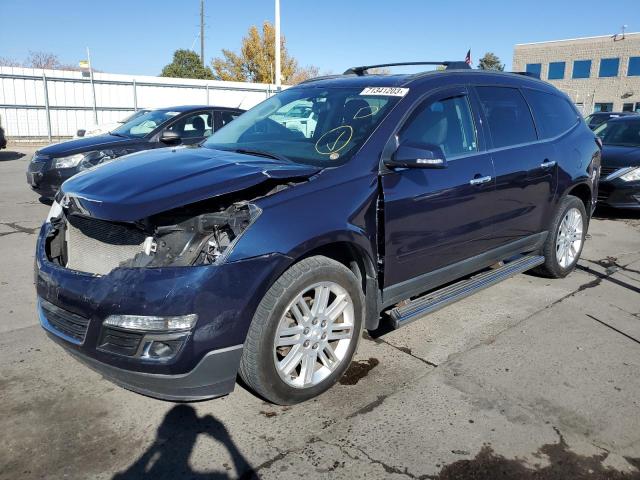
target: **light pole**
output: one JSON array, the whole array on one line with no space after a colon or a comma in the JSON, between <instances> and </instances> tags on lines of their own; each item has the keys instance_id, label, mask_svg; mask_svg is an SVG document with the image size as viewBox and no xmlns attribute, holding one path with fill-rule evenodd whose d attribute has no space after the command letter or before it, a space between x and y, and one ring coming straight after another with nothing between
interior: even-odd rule
<instances>
[{"instance_id":1,"label":"light pole","mask_svg":"<svg viewBox=\"0 0 640 480\"><path fill-rule=\"evenodd\" d=\"M281 60L280 31L280 4L279 0L275 0L275 80L276 90L280 91L281 85Z\"/></svg>"}]
</instances>

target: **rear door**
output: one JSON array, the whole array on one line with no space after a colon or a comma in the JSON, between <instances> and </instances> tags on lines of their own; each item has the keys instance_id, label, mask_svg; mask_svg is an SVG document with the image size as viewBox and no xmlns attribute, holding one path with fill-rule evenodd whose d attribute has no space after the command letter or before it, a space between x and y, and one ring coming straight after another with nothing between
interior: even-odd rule
<instances>
[{"instance_id":1,"label":"rear door","mask_svg":"<svg viewBox=\"0 0 640 480\"><path fill-rule=\"evenodd\" d=\"M502 86L476 86L475 91L482 110L483 120L487 128L496 179L496 189L492 202L495 213L495 236L490 242L492 248L530 236L545 229L548 222L548 210L553 201L557 184L557 154L552 142L539 141L531 111L521 91L517 88Z\"/></svg>"},{"instance_id":2,"label":"rear door","mask_svg":"<svg viewBox=\"0 0 640 480\"><path fill-rule=\"evenodd\" d=\"M479 118L473 116L466 87L459 87L439 91L420 103L397 134L397 144L404 143L439 145L444 153L449 166L442 169L397 169L381 176L384 199L385 245L385 287L401 283L485 251L493 230L494 207L490 200L495 187L494 172L491 156L482 150L482 143L477 126Z\"/></svg>"}]
</instances>

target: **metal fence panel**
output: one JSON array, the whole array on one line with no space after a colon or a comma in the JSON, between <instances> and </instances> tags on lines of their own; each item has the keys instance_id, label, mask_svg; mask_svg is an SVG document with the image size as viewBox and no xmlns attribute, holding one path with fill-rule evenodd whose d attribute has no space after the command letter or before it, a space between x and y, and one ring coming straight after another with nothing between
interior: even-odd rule
<instances>
[{"instance_id":1,"label":"metal fence panel","mask_svg":"<svg viewBox=\"0 0 640 480\"><path fill-rule=\"evenodd\" d=\"M90 79L75 71L33 69L14 67L0 67L0 121L8 138L21 138L72 137L77 130L94 124L94 95ZM267 98L275 92L274 85L237 82L230 82L131 75L95 73L94 78L96 115L99 123L113 123L139 108L157 108L177 105L202 104L248 109Z\"/></svg>"}]
</instances>

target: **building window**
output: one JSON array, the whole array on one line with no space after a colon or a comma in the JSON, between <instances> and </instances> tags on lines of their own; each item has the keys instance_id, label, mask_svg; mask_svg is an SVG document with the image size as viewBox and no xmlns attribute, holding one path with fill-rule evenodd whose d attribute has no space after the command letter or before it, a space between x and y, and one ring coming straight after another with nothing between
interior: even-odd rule
<instances>
[{"instance_id":1,"label":"building window","mask_svg":"<svg viewBox=\"0 0 640 480\"><path fill-rule=\"evenodd\" d=\"M635 56L637 57L629 57L628 71L627 75L630 76L640 76L640 57Z\"/></svg>"},{"instance_id":2,"label":"building window","mask_svg":"<svg viewBox=\"0 0 640 480\"><path fill-rule=\"evenodd\" d=\"M548 80L555 80L564 79L565 73L565 62L551 62L549 65Z\"/></svg>"},{"instance_id":3,"label":"building window","mask_svg":"<svg viewBox=\"0 0 640 480\"><path fill-rule=\"evenodd\" d=\"M527 64L526 67L526 72L532 74L536 75L539 78L541 78L541 72L542 66L539 62L534 64Z\"/></svg>"},{"instance_id":4,"label":"building window","mask_svg":"<svg viewBox=\"0 0 640 480\"><path fill-rule=\"evenodd\" d=\"M607 58L602 60L601 58L600 65L599 77L603 78L604 77L614 77L618 76L619 67L620 59L618 58Z\"/></svg>"},{"instance_id":5,"label":"building window","mask_svg":"<svg viewBox=\"0 0 640 480\"><path fill-rule=\"evenodd\" d=\"M590 78L591 68L591 64L592 64L591 60L576 60L573 64L573 73L572 78L577 79L586 78Z\"/></svg>"},{"instance_id":6,"label":"building window","mask_svg":"<svg viewBox=\"0 0 640 480\"><path fill-rule=\"evenodd\" d=\"M622 111L625 112L633 112L634 104L632 103L625 103L624 102Z\"/></svg>"},{"instance_id":7,"label":"building window","mask_svg":"<svg viewBox=\"0 0 640 480\"><path fill-rule=\"evenodd\" d=\"M613 110L613 103L595 103L594 108L594 112L612 112Z\"/></svg>"}]
</instances>

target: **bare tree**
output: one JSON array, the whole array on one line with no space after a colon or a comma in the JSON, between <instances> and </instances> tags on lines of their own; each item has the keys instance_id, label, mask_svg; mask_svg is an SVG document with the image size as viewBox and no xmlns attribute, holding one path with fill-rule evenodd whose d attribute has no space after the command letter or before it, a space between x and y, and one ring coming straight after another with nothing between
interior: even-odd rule
<instances>
[{"instance_id":1,"label":"bare tree","mask_svg":"<svg viewBox=\"0 0 640 480\"><path fill-rule=\"evenodd\" d=\"M6 57L0 57L0 66L13 67L21 67L22 65L21 63L16 60L12 58Z\"/></svg>"},{"instance_id":2,"label":"bare tree","mask_svg":"<svg viewBox=\"0 0 640 480\"><path fill-rule=\"evenodd\" d=\"M25 63L25 66L30 68L45 69L59 69L61 65L59 58L57 55L50 52L38 51L29 51L29 54Z\"/></svg>"}]
</instances>

